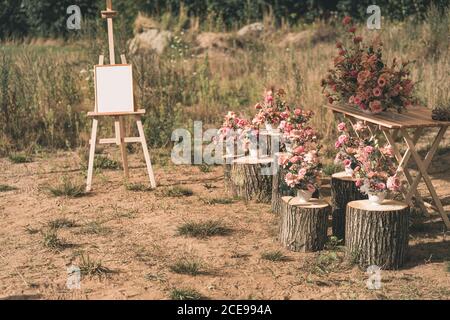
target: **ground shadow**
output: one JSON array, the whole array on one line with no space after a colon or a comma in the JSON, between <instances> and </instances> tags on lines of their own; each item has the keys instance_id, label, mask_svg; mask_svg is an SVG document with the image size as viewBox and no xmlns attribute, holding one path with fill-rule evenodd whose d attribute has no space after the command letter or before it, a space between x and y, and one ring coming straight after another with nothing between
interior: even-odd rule
<instances>
[{"instance_id":1,"label":"ground shadow","mask_svg":"<svg viewBox=\"0 0 450 320\"><path fill-rule=\"evenodd\" d=\"M442 241L436 242L421 243L410 246L408 255L409 259L405 265L404 269L410 268L428 263L434 263L441 262L450 261L450 241Z\"/></svg>"}]
</instances>

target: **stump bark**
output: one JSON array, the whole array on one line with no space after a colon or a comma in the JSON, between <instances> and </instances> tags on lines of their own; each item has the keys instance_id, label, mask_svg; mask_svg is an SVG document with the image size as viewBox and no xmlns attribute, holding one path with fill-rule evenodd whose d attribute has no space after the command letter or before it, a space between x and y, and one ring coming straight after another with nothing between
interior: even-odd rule
<instances>
[{"instance_id":1,"label":"stump bark","mask_svg":"<svg viewBox=\"0 0 450 320\"><path fill-rule=\"evenodd\" d=\"M331 206L325 201L317 199L311 199L309 203L305 204L299 203L298 198L288 197L282 197L281 208L281 216L279 234L279 240L289 250L300 252L311 252L323 249L327 240L327 229L328 217L331 212Z\"/></svg>"},{"instance_id":2,"label":"stump bark","mask_svg":"<svg viewBox=\"0 0 450 320\"><path fill-rule=\"evenodd\" d=\"M280 214L281 210L281 198L284 196L291 196L291 197L295 196L295 191L287 186L285 182L284 183L285 173L282 167L278 164L278 160L281 155L286 153L275 153L274 158L274 168L276 168L273 176L272 193L271 208L273 213Z\"/></svg>"},{"instance_id":3,"label":"stump bark","mask_svg":"<svg viewBox=\"0 0 450 320\"><path fill-rule=\"evenodd\" d=\"M331 182L332 227L332 234L338 238L338 239L345 240L345 217L347 204L352 201L367 199L367 196L361 193L355 185L355 180L351 177L347 176L345 172L340 172L332 175Z\"/></svg>"},{"instance_id":4,"label":"stump bark","mask_svg":"<svg viewBox=\"0 0 450 320\"><path fill-rule=\"evenodd\" d=\"M281 133L278 131L270 132L266 130L261 130L260 135L260 144L265 146L266 150L266 155L270 157L272 157L276 152L277 154L280 150L280 145ZM278 148L274 148L273 142L277 142L278 140Z\"/></svg>"},{"instance_id":5,"label":"stump bark","mask_svg":"<svg viewBox=\"0 0 450 320\"><path fill-rule=\"evenodd\" d=\"M403 265L407 253L408 245L408 229L409 207L404 203L387 199L382 205L373 205L367 200L360 200L348 203L346 214L346 245L353 261L358 263L362 267L366 267L371 265L375 265L383 269L398 269Z\"/></svg>"},{"instance_id":6,"label":"stump bark","mask_svg":"<svg viewBox=\"0 0 450 320\"><path fill-rule=\"evenodd\" d=\"M244 155L228 155L223 157L224 161L223 165L224 177L224 182L225 192L233 197L237 197L236 190L236 189L233 185L232 178L231 180L232 163L234 160L239 158L243 156Z\"/></svg>"},{"instance_id":7,"label":"stump bark","mask_svg":"<svg viewBox=\"0 0 450 320\"><path fill-rule=\"evenodd\" d=\"M231 180L233 191L237 196L242 198L247 201L252 200L256 200L257 202L270 203L272 194L272 170L271 166L273 163L273 159L268 157L260 158L253 158L249 156L234 159L231 170Z\"/></svg>"}]
</instances>

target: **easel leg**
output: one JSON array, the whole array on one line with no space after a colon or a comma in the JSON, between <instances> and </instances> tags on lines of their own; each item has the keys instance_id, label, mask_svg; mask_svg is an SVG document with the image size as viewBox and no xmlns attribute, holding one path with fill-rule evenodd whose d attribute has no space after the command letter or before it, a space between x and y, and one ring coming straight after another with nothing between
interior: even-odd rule
<instances>
[{"instance_id":1,"label":"easel leg","mask_svg":"<svg viewBox=\"0 0 450 320\"><path fill-rule=\"evenodd\" d=\"M98 121L98 119L94 118L93 121L90 144L90 149L88 167L87 184L86 191L89 192L92 190L92 185L93 171L95 155L95 151L97 139Z\"/></svg>"},{"instance_id":2,"label":"easel leg","mask_svg":"<svg viewBox=\"0 0 450 320\"><path fill-rule=\"evenodd\" d=\"M118 117L115 122L115 126L117 143L119 146L121 153L122 161L124 172L125 178L128 179L129 177L129 170L127 154L126 146L125 141L125 134L123 117Z\"/></svg>"},{"instance_id":3,"label":"easel leg","mask_svg":"<svg viewBox=\"0 0 450 320\"><path fill-rule=\"evenodd\" d=\"M145 159L148 173L150 181L151 188L156 188L156 183L150 157L143 127L141 118L140 117L136 117L136 121L142 146Z\"/></svg>"}]
</instances>

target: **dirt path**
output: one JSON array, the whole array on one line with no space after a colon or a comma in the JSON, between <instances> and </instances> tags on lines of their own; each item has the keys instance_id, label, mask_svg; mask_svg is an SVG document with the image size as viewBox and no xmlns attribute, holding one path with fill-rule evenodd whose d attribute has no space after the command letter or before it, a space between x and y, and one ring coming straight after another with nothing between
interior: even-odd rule
<instances>
[{"instance_id":1,"label":"dirt path","mask_svg":"<svg viewBox=\"0 0 450 320\"><path fill-rule=\"evenodd\" d=\"M42 186L46 184L55 185L63 175L82 181L84 171L78 171L81 162L76 153L60 153L55 156L40 158L30 164L12 164L6 159L0 159L0 184L15 186L17 190L0 193L0 297L56 299L168 299L173 288L192 288L209 298L250 299L450 299L450 293L450 244L437 217L412 225L410 259L405 268L399 271L382 271L382 290L368 290L366 286L367 274L342 260L342 253L336 249L313 254L294 253L284 250L276 241L277 219L270 211L270 205L239 202L211 205L209 199L225 199L221 167L213 167L210 172L203 172L197 167L156 166L156 177L161 186L158 191L136 192L126 190L119 170L97 172L93 195L74 199L50 196ZM205 221L210 219L221 221L232 229L231 235L202 239L190 238L177 235L177 227L189 221ZM66 289L67 267L73 264L79 266L83 256L113 271L107 275L83 277L80 290ZM67 244L58 251L45 247L42 242L50 236L45 234L49 222L62 218L71 221L76 225L58 229L57 236ZM182 275L173 272L170 268L180 257L200 262L205 273L196 276ZM450 173L434 175L434 181L442 198L449 199ZM167 197L164 193L169 187L180 183L194 192L190 197ZM132 156L132 180L145 182L145 172L140 161ZM261 254L279 250L287 257L286 261L269 261L261 258Z\"/></svg>"}]
</instances>

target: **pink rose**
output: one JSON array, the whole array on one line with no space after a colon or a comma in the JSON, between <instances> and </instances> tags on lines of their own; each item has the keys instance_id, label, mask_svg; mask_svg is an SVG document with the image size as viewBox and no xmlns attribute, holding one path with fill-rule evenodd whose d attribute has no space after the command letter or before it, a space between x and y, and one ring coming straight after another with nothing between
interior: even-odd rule
<instances>
[{"instance_id":1,"label":"pink rose","mask_svg":"<svg viewBox=\"0 0 450 320\"><path fill-rule=\"evenodd\" d=\"M296 109L295 108L294 113L296 116L300 116L302 114L302 110L300 109Z\"/></svg>"},{"instance_id":2,"label":"pink rose","mask_svg":"<svg viewBox=\"0 0 450 320\"><path fill-rule=\"evenodd\" d=\"M387 188L392 191L396 192L400 190L401 185L401 181L400 180L397 176L392 176L394 177L389 177L387 180Z\"/></svg>"},{"instance_id":3,"label":"pink rose","mask_svg":"<svg viewBox=\"0 0 450 320\"><path fill-rule=\"evenodd\" d=\"M344 135L340 135L338 139L339 143L343 144L347 143L349 139L348 136Z\"/></svg>"},{"instance_id":4,"label":"pink rose","mask_svg":"<svg viewBox=\"0 0 450 320\"><path fill-rule=\"evenodd\" d=\"M343 162L344 166L348 168L352 164L351 160L347 159L346 158Z\"/></svg>"},{"instance_id":5,"label":"pink rose","mask_svg":"<svg viewBox=\"0 0 450 320\"><path fill-rule=\"evenodd\" d=\"M377 184L376 187L378 190L384 190L386 189L386 185L383 183L381 182Z\"/></svg>"},{"instance_id":6,"label":"pink rose","mask_svg":"<svg viewBox=\"0 0 450 320\"><path fill-rule=\"evenodd\" d=\"M361 179L357 179L355 182L355 184L357 187L361 187L363 185L363 181Z\"/></svg>"},{"instance_id":7,"label":"pink rose","mask_svg":"<svg viewBox=\"0 0 450 320\"><path fill-rule=\"evenodd\" d=\"M304 152L305 150L306 149L302 146L298 146L298 147L294 149L294 153L296 154L300 154Z\"/></svg>"},{"instance_id":8,"label":"pink rose","mask_svg":"<svg viewBox=\"0 0 450 320\"><path fill-rule=\"evenodd\" d=\"M343 122L342 122L338 124L338 130L341 132L346 131L347 127L346 129L346 124Z\"/></svg>"},{"instance_id":9,"label":"pink rose","mask_svg":"<svg viewBox=\"0 0 450 320\"><path fill-rule=\"evenodd\" d=\"M336 141L335 144L335 148L337 149L341 147L343 145L338 141Z\"/></svg>"},{"instance_id":10,"label":"pink rose","mask_svg":"<svg viewBox=\"0 0 450 320\"><path fill-rule=\"evenodd\" d=\"M367 146L364 148L364 152L366 152L368 154L372 153L374 150L375 149L371 146Z\"/></svg>"},{"instance_id":11,"label":"pink rose","mask_svg":"<svg viewBox=\"0 0 450 320\"><path fill-rule=\"evenodd\" d=\"M285 179L286 184L290 187L294 187L295 186L297 182L296 181L297 177L293 174L289 172L289 173L286 174Z\"/></svg>"}]
</instances>

